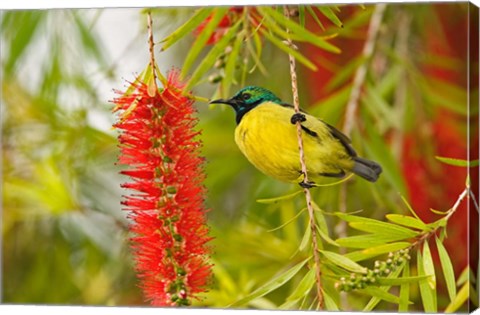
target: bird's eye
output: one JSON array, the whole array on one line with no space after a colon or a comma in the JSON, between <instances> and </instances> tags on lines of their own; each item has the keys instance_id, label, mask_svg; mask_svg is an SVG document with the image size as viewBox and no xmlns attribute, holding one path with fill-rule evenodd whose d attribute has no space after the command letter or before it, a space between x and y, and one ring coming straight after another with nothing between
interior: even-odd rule
<instances>
[{"instance_id":1,"label":"bird's eye","mask_svg":"<svg viewBox=\"0 0 480 315\"><path fill-rule=\"evenodd\" d=\"M247 100L251 98L251 94L247 93L243 93L245 94L242 94L242 98L243 100Z\"/></svg>"}]
</instances>

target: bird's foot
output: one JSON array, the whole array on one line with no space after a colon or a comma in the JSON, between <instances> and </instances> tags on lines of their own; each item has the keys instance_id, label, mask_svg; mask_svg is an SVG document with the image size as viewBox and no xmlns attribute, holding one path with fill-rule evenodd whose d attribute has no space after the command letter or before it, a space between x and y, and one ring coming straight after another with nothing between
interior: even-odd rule
<instances>
[{"instance_id":1,"label":"bird's foot","mask_svg":"<svg viewBox=\"0 0 480 315\"><path fill-rule=\"evenodd\" d=\"M297 113L293 114L291 118L291 122L292 124L296 124L298 122L302 122L306 121L306 118L304 114L300 113Z\"/></svg>"},{"instance_id":2,"label":"bird's foot","mask_svg":"<svg viewBox=\"0 0 480 315\"><path fill-rule=\"evenodd\" d=\"M316 187L316 184L314 182L308 181L307 182L303 181L298 184L303 188L309 189L313 187Z\"/></svg>"}]
</instances>

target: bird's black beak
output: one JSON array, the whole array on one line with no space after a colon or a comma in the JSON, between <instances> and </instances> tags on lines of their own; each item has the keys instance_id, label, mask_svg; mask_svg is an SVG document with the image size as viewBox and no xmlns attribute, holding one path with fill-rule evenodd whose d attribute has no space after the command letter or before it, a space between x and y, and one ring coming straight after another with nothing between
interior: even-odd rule
<instances>
[{"instance_id":1,"label":"bird's black beak","mask_svg":"<svg viewBox=\"0 0 480 315\"><path fill-rule=\"evenodd\" d=\"M237 109L238 106L238 102L234 99L218 99L208 102L211 104L226 104L231 106L235 109Z\"/></svg>"}]
</instances>

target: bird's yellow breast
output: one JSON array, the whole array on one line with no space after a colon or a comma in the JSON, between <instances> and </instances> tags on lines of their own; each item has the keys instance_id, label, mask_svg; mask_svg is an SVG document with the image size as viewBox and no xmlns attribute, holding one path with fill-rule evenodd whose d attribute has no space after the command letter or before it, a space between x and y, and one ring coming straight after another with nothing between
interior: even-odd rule
<instances>
[{"instance_id":1,"label":"bird's yellow breast","mask_svg":"<svg viewBox=\"0 0 480 315\"><path fill-rule=\"evenodd\" d=\"M290 123L291 116L295 113L292 108L268 102L259 105L245 114L241 120L235 131L235 141L242 152L252 164L265 174L280 180L290 182L298 182L302 180L301 168L299 154L297 132L296 126ZM332 137L326 125L315 117L306 114L307 120L301 124L316 133L316 137L302 132L306 165L309 178L316 179L323 173L337 173L349 168L353 163L338 140Z\"/></svg>"}]
</instances>

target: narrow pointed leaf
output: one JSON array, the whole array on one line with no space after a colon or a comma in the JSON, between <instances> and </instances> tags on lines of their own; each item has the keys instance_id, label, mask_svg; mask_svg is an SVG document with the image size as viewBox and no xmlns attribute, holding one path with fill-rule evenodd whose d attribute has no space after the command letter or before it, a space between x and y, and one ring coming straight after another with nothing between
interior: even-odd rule
<instances>
[{"instance_id":1,"label":"narrow pointed leaf","mask_svg":"<svg viewBox=\"0 0 480 315\"><path fill-rule=\"evenodd\" d=\"M313 268L308 271L304 277L299 283L293 292L287 297L287 301L296 301L300 299L305 297L313 287L315 283L315 269Z\"/></svg>"},{"instance_id":2,"label":"narrow pointed leaf","mask_svg":"<svg viewBox=\"0 0 480 315\"><path fill-rule=\"evenodd\" d=\"M325 28L323 24L318 17L317 14L312 7L313 6L307 5L306 7L308 11L312 17L322 30L325 30Z\"/></svg>"},{"instance_id":3,"label":"narrow pointed leaf","mask_svg":"<svg viewBox=\"0 0 480 315\"><path fill-rule=\"evenodd\" d=\"M424 271L426 275L430 275L433 276L428 279L428 283L430 287L432 290L436 290L436 283L435 270L433 261L430 249L427 241L424 243L423 252L423 263Z\"/></svg>"},{"instance_id":4,"label":"narrow pointed leaf","mask_svg":"<svg viewBox=\"0 0 480 315\"><path fill-rule=\"evenodd\" d=\"M263 285L258 288L253 292L247 296L230 305L231 307L245 305L251 301L260 297L262 297L284 285L287 282L301 270L301 269L310 258L308 258L297 264L285 272L279 275Z\"/></svg>"},{"instance_id":5,"label":"narrow pointed leaf","mask_svg":"<svg viewBox=\"0 0 480 315\"><path fill-rule=\"evenodd\" d=\"M305 28L305 5L300 5L298 6L299 18L299 23L301 27Z\"/></svg>"},{"instance_id":6,"label":"narrow pointed leaf","mask_svg":"<svg viewBox=\"0 0 480 315\"><path fill-rule=\"evenodd\" d=\"M412 214L415 218L422 222L423 222L413 209L407 200L403 195L400 195L401 198L403 202L404 202L408 209Z\"/></svg>"},{"instance_id":7,"label":"narrow pointed leaf","mask_svg":"<svg viewBox=\"0 0 480 315\"><path fill-rule=\"evenodd\" d=\"M358 294L359 293L365 294L388 302L398 304L400 303L400 298L384 290L374 287L366 287L368 288L357 290Z\"/></svg>"},{"instance_id":8,"label":"narrow pointed leaf","mask_svg":"<svg viewBox=\"0 0 480 315\"><path fill-rule=\"evenodd\" d=\"M341 21L329 6L318 6L317 8L321 11L323 15L329 19L332 23L339 27L343 27L343 23Z\"/></svg>"},{"instance_id":9,"label":"narrow pointed leaf","mask_svg":"<svg viewBox=\"0 0 480 315\"><path fill-rule=\"evenodd\" d=\"M188 72L199 55L201 51L205 46L208 40L213 33L215 29L228 11L228 7L215 7L212 12L211 18L197 38L190 49L188 54L185 59L182 70L182 77L185 77Z\"/></svg>"},{"instance_id":10,"label":"narrow pointed leaf","mask_svg":"<svg viewBox=\"0 0 480 315\"><path fill-rule=\"evenodd\" d=\"M334 264L344 269L349 271L361 273L365 273L368 269L358 264L352 260L342 255L332 252L323 250L319 251L324 255L324 257Z\"/></svg>"},{"instance_id":11,"label":"narrow pointed leaf","mask_svg":"<svg viewBox=\"0 0 480 315\"><path fill-rule=\"evenodd\" d=\"M387 253L397 251L406 248L411 245L409 242L396 242L394 243L386 244L367 248L362 250L351 252L345 255L345 256L356 262L364 260L381 255Z\"/></svg>"},{"instance_id":12,"label":"narrow pointed leaf","mask_svg":"<svg viewBox=\"0 0 480 315\"><path fill-rule=\"evenodd\" d=\"M380 221L376 222L368 222L370 223L362 222L353 222L349 224L352 228L362 231L378 234L383 234L391 236L396 236L401 237L405 239L414 237L420 233L410 229L393 224Z\"/></svg>"},{"instance_id":13,"label":"narrow pointed leaf","mask_svg":"<svg viewBox=\"0 0 480 315\"><path fill-rule=\"evenodd\" d=\"M338 311L340 310L334 299L330 296L326 290L322 289L323 297L324 297L325 307L327 311Z\"/></svg>"},{"instance_id":14,"label":"narrow pointed leaf","mask_svg":"<svg viewBox=\"0 0 480 315\"><path fill-rule=\"evenodd\" d=\"M399 285L414 283L425 280L431 277L432 276L427 275L421 276L413 276L407 277L404 275L403 277L390 279L391 278L378 278L378 284L381 285L388 285L392 286Z\"/></svg>"},{"instance_id":15,"label":"narrow pointed leaf","mask_svg":"<svg viewBox=\"0 0 480 315\"><path fill-rule=\"evenodd\" d=\"M316 203L312 201L312 204L315 211L314 214L317 224L318 231L320 235L326 242L330 244L338 247L339 245L329 236L329 232L327 223L325 217L322 212L323 212Z\"/></svg>"},{"instance_id":16,"label":"narrow pointed leaf","mask_svg":"<svg viewBox=\"0 0 480 315\"><path fill-rule=\"evenodd\" d=\"M304 65L313 71L317 71L318 69L316 65L312 63L309 59L304 56L297 51L286 45L285 43L269 33L269 32L262 29L261 30L262 34L271 42L280 49L287 53L287 54L291 54L297 60Z\"/></svg>"},{"instance_id":17,"label":"narrow pointed leaf","mask_svg":"<svg viewBox=\"0 0 480 315\"><path fill-rule=\"evenodd\" d=\"M410 283L406 282L408 283L405 283L401 284L399 296L400 301L398 309L399 312L408 312L409 299L410 293ZM403 270L402 278L408 278L410 275L410 265L407 261Z\"/></svg>"},{"instance_id":18,"label":"narrow pointed leaf","mask_svg":"<svg viewBox=\"0 0 480 315\"><path fill-rule=\"evenodd\" d=\"M311 238L311 228L309 224L308 223L306 230L306 231L299 246L299 251L304 251L302 250L306 249L310 242Z\"/></svg>"},{"instance_id":19,"label":"narrow pointed leaf","mask_svg":"<svg viewBox=\"0 0 480 315\"><path fill-rule=\"evenodd\" d=\"M335 242L344 247L351 248L368 248L377 246L385 244L390 242L399 241L405 239L402 235L396 235L374 234L368 234L362 235L355 236L336 239Z\"/></svg>"},{"instance_id":20,"label":"narrow pointed leaf","mask_svg":"<svg viewBox=\"0 0 480 315\"><path fill-rule=\"evenodd\" d=\"M298 190L296 192L278 197L263 199L259 199L255 200L259 203L266 204L278 203L280 201L288 200L303 192L303 190Z\"/></svg>"},{"instance_id":21,"label":"narrow pointed leaf","mask_svg":"<svg viewBox=\"0 0 480 315\"><path fill-rule=\"evenodd\" d=\"M218 58L224 51L226 47L230 44L230 40L235 36L236 36L238 27L241 25L241 21L238 21L235 25L230 28L226 34L213 46L209 52L204 58L192 75L185 89L190 90L202 77L206 72L210 70Z\"/></svg>"},{"instance_id":22,"label":"narrow pointed leaf","mask_svg":"<svg viewBox=\"0 0 480 315\"><path fill-rule=\"evenodd\" d=\"M372 297L362 311L367 312L371 311L382 301L380 300L383 300L378 297ZM405 265L405 263L398 268L389 274L387 278L393 279L398 277ZM390 286L382 286L377 289L387 292L392 287Z\"/></svg>"},{"instance_id":23,"label":"narrow pointed leaf","mask_svg":"<svg viewBox=\"0 0 480 315\"><path fill-rule=\"evenodd\" d=\"M436 159L446 164L454 166L465 167L474 167L479 166L479 160L475 160L471 161L453 158L435 156Z\"/></svg>"},{"instance_id":24,"label":"narrow pointed leaf","mask_svg":"<svg viewBox=\"0 0 480 315\"><path fill-rule=\"evenodd\" d=\"M419 281L419 286L423 307L425 312L433 313L437 313L436 296L436 292L434 292L430 286L428 278L427 279ZM424 259L420 251L417 251L417 267L419 276L425 276L426 274L424 266Z\"/></svg>"},{"instance_id":25,"label":"narrow pointed leaf","mask_svg":"<svg viewBox=\"0 0 480 315\"><path fill-rule=\"evenodd\" d=\"M387 214L386 217L388 220L394 223L405 226L418 229L424 231L430 231L433 229L427 225L420 220L410 216L401 215L397 214Z\"/></svg>"},{"instance_id":26,"label":"narrow pointed leaf","mask_svg":"<svg viewBox=\"0 0 480 315\"><path fill-rule=\"evenodd\" d=\"M161 49L162 51L165 50L181 39L186 35L193 32L202 22L206 20L211 13L214 7L207 7L197 10L194 15L186 22L169 35L160 42L164 44Z\"/></svg>"},{"instance_id":27,"label":"narrow pointed leaf","mask_svg":"<svg viewBox=\"0 0 480 315\"><path fill-rule=\"evenodd\" d=\"M450 299L450 301L454 301L456 294L456 288L454 272L451 260L448 253L442 243L439 239L435 237L438 252L440 259L444 277L446 282L447 287Z\"/></svg>"},{"instance_id":28,"label":"narrow pointed leaf","mask_svg":"<svg viewBox=\"0 0 480 315\"><path fill-rule=\"evenodd\" d=\"M453 313L455 312L468 300L470 292L469 288L469 284L467 281L462 287L459 291L455 298L446 308L444 312L447 313Z\"/></svg>"},{"instance_id":29,"label":"narrow pointed leaf","mask_svg":"<svg viewBox=\"0 0 480 315\"><path fill-rule=\"evenodd\" d=\"M223 92L223 97L229 97L230 93L230 88L233 82L235 82L235 70L236 66L239 61L238 57L241 49L241 45L244 41L244 37L243 33L239 33L236 38L234 42L232 51L228 54L228 58L225 65L225 76L222 82Z\"/></svg>"},{"instance_id":30,"label":"narrow pointed leaf","mask_svg":"<svg viewBox=\"0 0 480 315\"><path fill-rule=\"evenodd\" d=\"M282 14L269 7L256 7L264 16L271 16L277 23L282 25L290 30L293 34L314 45L327 51L335 53L340 53L341 51L339 48L333 45L328 42L323 38L311 32L304 28L300 25L293 21L287 18Z\"/></svg>"}]
</instances>

